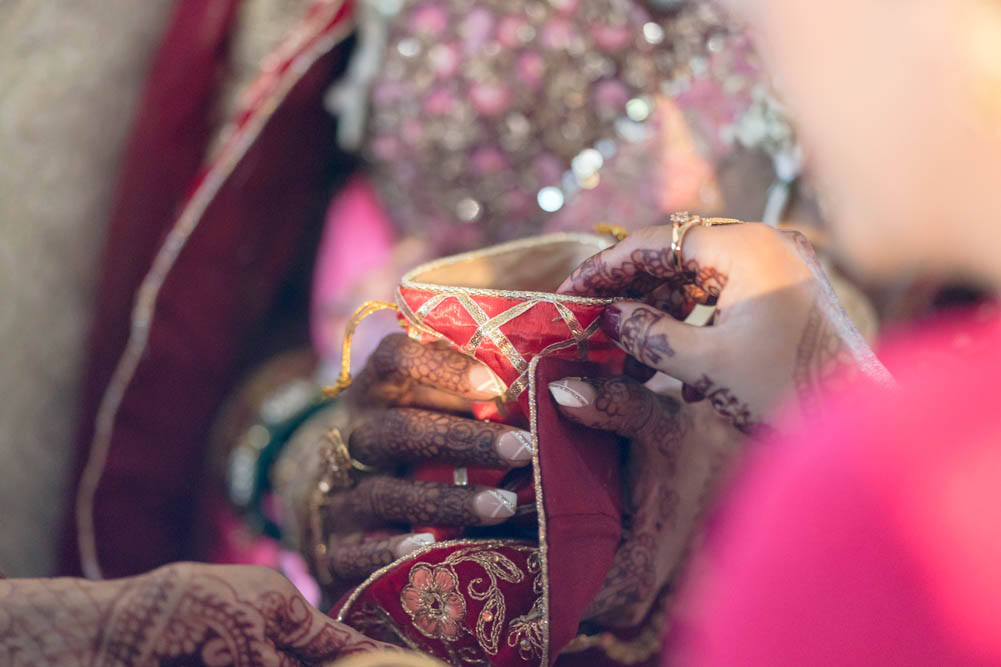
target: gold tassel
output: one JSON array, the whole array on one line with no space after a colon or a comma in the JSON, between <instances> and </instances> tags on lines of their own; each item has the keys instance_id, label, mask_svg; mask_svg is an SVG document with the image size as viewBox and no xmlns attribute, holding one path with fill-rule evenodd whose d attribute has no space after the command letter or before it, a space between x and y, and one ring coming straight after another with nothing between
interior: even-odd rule
<instances>
[{"instance_id":1,"label":"gold tassel","mask_svg":"<svg viewBox=\"0 0 1001 667\"><path fill-rule=\"evenodd\" d=\"M628 231L621 226L605 223L601 223L594 226L595 233L600 234L609 235L613 237L618 241L624 240L628 235Z\"/></svg>"},{"instance_id":2,"label":"gold tassel","mask_svg":"<svg viewBox=\"0 0 1001 667\"><path fill-rule=\"evenodd\" d=\"M378 311L390 309L399 310L395 303L376 301L366 301L351 316L346 327L342 348L341 369L339 377L334 385L323 389L324 395L328 398L335 398L342 392L349 387L352 381L350 370L351 343L356 329L362 320Z\"/></svg>"}]
</instances>

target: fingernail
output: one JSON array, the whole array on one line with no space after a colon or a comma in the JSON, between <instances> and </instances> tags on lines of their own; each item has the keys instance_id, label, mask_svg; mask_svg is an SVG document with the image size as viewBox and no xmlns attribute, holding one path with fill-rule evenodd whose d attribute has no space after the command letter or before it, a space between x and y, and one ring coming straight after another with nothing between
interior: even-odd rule
<instances>
[{"instance_id":1,"label":"fingernail","mask_svg":"<svg viewBox=\"0 0 1001 667\"><path fill-rule=\"evenodd\" d=\"M471 386L475 392L488 397L493 397L501 395L504 390L503 386L493 372L485 366L477 365L470 370L469 379Z\"/></svg>"},{"instance_id":2,"label":"fingernail","mask_svg":"<svg viewBox=\"0 0 1001 667\"><path fill-rule=\"evenodd\" d=\"M498 438L496 447L499 455L506 461L515 466L523 465L532 459L533 451L533 447L530 433L520 430L512 430L502 435Z\"/></svg>"},{"instance_id":3,"label":"fingernail","mask_svg":"<svg viewBox=\"0 0 1001 667\"><path fill-rule=\"evenodd\" d=\"M432 533L416 533L400 541L394 548L394 555L398 558L424 547L435 543L435 539Z\"/></svg>"},{"instance_id":4,"label":"fingernail","mask_svg":"<svg viewBox=\"0 0 1001 667\"><path fill-rule=\"evenodd\" d=\"M565 378L565 379L549 383L549 390L554 400L561 406L573 408L579 408L589 406L593 399L594 389L580 378Z\"/></svg>"},{"instance_id":5,"label":"fingernail","mask_svg":"<svg viewBox=\"0 0 1001 667\"><path fill-rule=\"evenodd\" d=\"M600 327L603 333L611 340L617 343L620 339L620 332L622 313L619 307L613 304L608 306L604 309L600 318Z\"/></svg>"},{"instance_id":6,"label":"fingernail","mask_svg":"<svg viewBox=\"0 0 1001 667\"><path fill-rule=\"evenodd\" d=\"M474 510L483 520L484 524L497 523L514 515L516 507L516 495L509 491L498 489L489 489L478 494L474 500Z\"/></svg>"}]
</instances>

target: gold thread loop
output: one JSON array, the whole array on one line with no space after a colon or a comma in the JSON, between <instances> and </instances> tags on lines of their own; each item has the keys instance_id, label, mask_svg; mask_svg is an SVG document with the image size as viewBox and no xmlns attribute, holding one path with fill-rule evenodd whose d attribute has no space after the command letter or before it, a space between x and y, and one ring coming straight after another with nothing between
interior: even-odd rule
<instances>
[{"instance_id":1,"label":"gold thread loop","mask_svg":"<svg viewBox=\"0 0 1001 667\"><path fill-rule=\"evenodd\" d=\"M398 306L394 303L379 301L365 301L350 317L346 328L342 346L341 369L339 377L334 385L323 389L324 395L328 398L335 398L342 392L349 387L352 381L350 370L351 343L357 327L363 319L381 310L399 310Z\"/></svg>"},{"instance_id":2,"label":"gold thread loop","mask_svg":"<svg viewBox=\"0 0 1001 667\"><path fill-rule=\"evenodd\" d=\"M371 473L378 472L379 469L373 466L363 463L352 457L351 460L351 467L360 472L367 473Z\"/></svg>"}]
</instances>

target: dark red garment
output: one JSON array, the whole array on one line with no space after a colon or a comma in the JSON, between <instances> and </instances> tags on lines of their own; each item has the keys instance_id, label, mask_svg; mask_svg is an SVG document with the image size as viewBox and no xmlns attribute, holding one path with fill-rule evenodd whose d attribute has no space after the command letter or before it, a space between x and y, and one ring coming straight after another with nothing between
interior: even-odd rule
<instances>
[{"instance_id":1,"label":"dark red garment","mask_svg":"<svg viewBox=\"0 0 1001 667\"><path fill-rule=\"evenodd\" d=\"M568 377L590 377L599 372L596 365L585 366L577 362L551 358L540 361L536 375L536 386L540 388L536 401L536 427L539 434L539 452L545 521L545 542L548 548L550 603L550 640L554 649L565 646L576 634L584 612L604 584L621 537L622 492L618 461L617 437L611 433L599 432L571 423L560 415L547 389L549 383Z\"/></svg>"},{"instance_id":2,"label":"dark red garment","mask_svg":"<svg viewBox=\"0 0 1001 667\"><path fill-rule=\"evenodd\" d=\"M737 665L1001 665L1001 421L998 417L998 379L1001 374L1001 324L996 317L974 316L906 338L881 355L900 384L894 390L867 388L833 402L822 415L794 436L759 448L719 511L679 606L680 616L667 639L664 665L732 666Z\"/></svg>"},{"instance_id":3,"label":"dark red garment","mask_svg":"<svg viewBox=\"0 0 1001 667\"><path fill-rule=\"evenodd\" d=\"M103 576L132 575L190 555L190 534L205 457L206 432L225 392L268 328L268 318L284 285L300 263L303 247L318 231L336 167L335 122L323 108L322 95L341 65L351 4L321 1L310 13L308 38L302 49L255 83L255 99L238 117L217 161L202 165L215 125L212 118L237 0L180 0L156 57L123 167L104 257L81 407L77 462L72 487L76 491L94 442L95 419L115 371L126 352L130 331L141 346L141 358L129 382L121 384L121 403L113 415L110 446L93 502L94 537ZM133 335L142 317L132 309L157 254L164 254L165 237L188 214L196 224L189 237L171 239L184 245L160 285L147 341ZM61 574L81 574L76 494L70 498L59 568ZM233 169L219 165L228 156L238 155ZM238 142L252 141L244 154Z\"/></svg>"}]
</instances>

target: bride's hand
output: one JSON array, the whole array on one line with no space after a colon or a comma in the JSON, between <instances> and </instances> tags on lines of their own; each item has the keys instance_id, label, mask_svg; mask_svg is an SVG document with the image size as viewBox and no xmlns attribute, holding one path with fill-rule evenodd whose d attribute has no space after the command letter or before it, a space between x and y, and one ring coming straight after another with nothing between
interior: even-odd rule
<instances>
[{"instance_id":1,"label":"bride's hand","mask_svg":"<svg viewBox=\"0 0 1001 667\"><path fill-rule=\"evenodd\" d=\"M830 378L862 374L882 382L890 379L842 308L808 243L801 234L779 231L758 223L694 227L686 234L682 250L683 268L679 273L672 247L672 226L645 227L611 248L586 260L560 287L561 292L580 295L629 297L637 300L619 302L607 308L601 324L607 335L638 360L684 382L686 400L706 399L745 433L764 423L781 400L788 398L798 417L811 413ZM697 327L680 321L696 302L717 306L711 326Z\"/></svg>"},{"instance_id":2,"label":"bride's hand","mask_svg":"<svg viewBox=\"0 0 1001 667\"><path fill-rule=\"evenodd\" d=\"M360 475L351 488L336 494L324 511L325 541L329 546L324 565L337 582L350 585L403 555L433 542L431 533L403 533L400 526L487 526L501 523L512 516L516 508L515 493L502 489L418 481L397 476L398 469L405 464L435 463L506 470L530 464L532 456L531 435L513 427L471 418L472 401L493 401L502 391L492 371L473 359L439 345L417 343L402 333L385 337L345 395L352 415L348 444L352 458L380 472Z\"/></svg>"}]
</instances>

